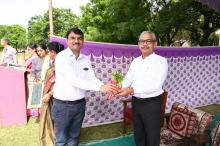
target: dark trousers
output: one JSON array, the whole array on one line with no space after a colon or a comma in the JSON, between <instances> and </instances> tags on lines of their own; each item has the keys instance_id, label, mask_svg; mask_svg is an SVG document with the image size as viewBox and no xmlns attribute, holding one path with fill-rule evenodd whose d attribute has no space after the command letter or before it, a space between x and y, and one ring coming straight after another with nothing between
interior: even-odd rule
<instances>
[{"instance_id":1,"label":"dark trousers","mask_svg":"<svg viewBox=\"0 0 220 146\"><path fill-rule=\"evenodd\" d=\"M160 142L160 117L162 102L162 97L160 96L149 98L143 99L137 98L133 96L132 101L133 118L134 122L134 132L135 142L137 146L159 146Z\"/></svg>"},{"instance_id":2,"label":"dark trousers","mask_svg":"<svg viewBox=\"0 0 220 146\"><path fill-rule=\"evenodd\" d=\"M61 101L55 99L53 100L52 113L52 117L54 121L55 131L55 145L58 146L78 146L79 140L80 130L82 125L83 119L85 115L85 107L86 103L84 99L77 103Z\"/></svg>"}]
</instances>

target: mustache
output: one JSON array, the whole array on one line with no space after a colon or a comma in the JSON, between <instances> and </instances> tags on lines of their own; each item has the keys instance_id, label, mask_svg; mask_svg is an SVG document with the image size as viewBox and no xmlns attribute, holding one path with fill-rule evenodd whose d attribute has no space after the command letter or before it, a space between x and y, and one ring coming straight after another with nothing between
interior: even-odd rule
<instances>
[{"instance_id":1,"label":"mustache","mask_svg":"<svg viewBox=\"0 0 220 146\"><path fill-rule=\"evenodd\" d=\"M81 43L75 43L72 45L77 45L75 44L79 45Z\"/></svg>"},{"instance_id":2,"label":"mustache","mask_svg":"<svg viewBox=\"0 0 220 146\"><path fill-rule=\"evenodd\" d=\"M149 49L150 47L151 46L147 46L143 47L143 49Z\"/></svg>"}]
</instances>

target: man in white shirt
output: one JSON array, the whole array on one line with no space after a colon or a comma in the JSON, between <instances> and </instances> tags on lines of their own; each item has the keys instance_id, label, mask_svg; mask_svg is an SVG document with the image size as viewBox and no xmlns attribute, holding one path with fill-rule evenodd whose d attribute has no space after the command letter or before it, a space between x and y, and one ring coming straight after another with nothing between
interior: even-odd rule
<instances>
[{"instance_id":1,"label":"man in white shirt","mask_svg":"<svg viewBox=\"0 0 220 146\"><path fill-rule=\"evenodd\" d=\"M85 113L85 108L86 102L84 98L85 96L85 91L88 90L99 91L107 93L116 93L117 89L115 85L109 83L105 85L99 80L96 78L89 59L88 57L80 53L80 50L83 46L84 41L84 37L83 32L77 28L73 28L68 31L66 35L68 48L58 54L55 61L55 72L56 76L53 96L52 117L54 121L55 127L55 146L77 146L78 144L80 131Z\"/></svg>"},{"instance_id":2,"label":"man in white shirt","mask_svg":"<svg viewBox=\"0 0 220 146\"><path fill-rule=\"evenodd\" d=\"M122 88L118 96L126 96L133 93L132 100L132 105L134 124L134 131L135 141L137 146L159 146L160 140L160 117L162 102L161 95L164 91L163 92L162 86L164 82L167 75L168 69L168 64L166 59L154 53L154 49L157 44L155 34L149 31L143 31L140 36L138 45L142 55L135 59L133 61L122 83Z\"/></svg>"},{"instance_id":3,"label":"man in white shirt","mask_svg":"<svg viewBox=\"0 0 220 146\"><path fill-rule=\"evenodd\" d=\"M17 54L16 49L12 48L9 44L9 40L6 38L2 38L1 40L1 44L4 48L3 47L1 62L0 64L17 64L17 58L16 54L16 52Z\"/></svg>"}]
</instances>

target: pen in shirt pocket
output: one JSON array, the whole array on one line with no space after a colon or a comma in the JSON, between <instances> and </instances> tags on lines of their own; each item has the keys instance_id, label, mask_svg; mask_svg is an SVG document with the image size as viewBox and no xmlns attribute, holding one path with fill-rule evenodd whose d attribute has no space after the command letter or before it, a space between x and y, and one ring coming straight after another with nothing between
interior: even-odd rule
<instances>
[{"instance_id":1,"label":"pen in shirt pocket","mask_svg":"<svg viewBox=\"0 0 220 146\"><path fill-rule=\"evenodd\" d=\"M83 68L84 71L88 71L90 69L86 67Z\"/></svg>"}]
</instances>

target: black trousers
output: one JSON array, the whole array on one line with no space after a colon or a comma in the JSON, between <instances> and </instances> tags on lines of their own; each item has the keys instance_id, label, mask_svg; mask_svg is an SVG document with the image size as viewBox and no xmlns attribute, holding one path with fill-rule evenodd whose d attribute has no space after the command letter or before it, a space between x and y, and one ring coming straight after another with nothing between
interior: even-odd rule
<instances>
[{"instance_id":1,"label":"black trousers","mask_svg":"<svg viewBox=\"0 0 220 146\"><path fill-rule=\"evenodd\" d=\"M160 116L162 104L162 96L160 95L158 95L160 96L143 99L138 98L133 96L132 99L132 108L134 124L134 134L136 146L159 146L160 142Z\"/></svg>"}]
</instances>

